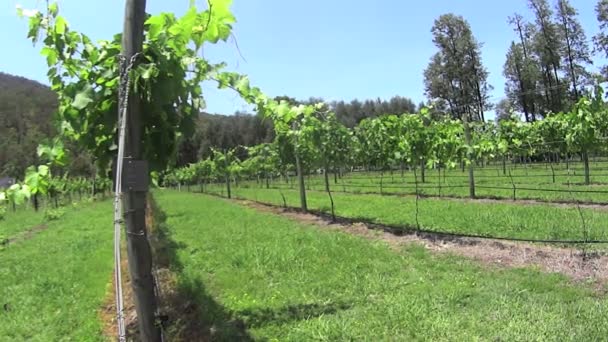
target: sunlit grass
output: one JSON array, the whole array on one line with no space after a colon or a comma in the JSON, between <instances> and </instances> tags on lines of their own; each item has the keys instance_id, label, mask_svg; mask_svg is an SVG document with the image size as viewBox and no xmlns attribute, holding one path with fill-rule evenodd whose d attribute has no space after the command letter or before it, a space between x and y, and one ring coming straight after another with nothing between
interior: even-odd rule
<instances>
[{"instance_id":1,"label":"sunlit grass","mask_svg":"<svg viewBox=\"0 0 608 342\"><path fill-rule=\"evenodd\" d=\"M3 237L7 239L14 235L32 228L37 225L41 224L43 221L43 211L36 212L32 209L14 211L9 210L3 220L0 220L0 237Z\"/></svg>"},{"instance_id":2,"label":"sunlit grass","mask_svg":"<svg viewBox=\"0 0 608 342\"><path fill-rule=\"evenodd\" d=\"M99 313L112 272L112 218L111 203L107 201L102 203L82 204L74 209L69 209L61 219L47 223L48 229L39 232L28 239L12 244L0 251L0 334L1 341L93 341L102 340ZM18 222L17 216L8 216L14 231L40 221L40 216L31 214L22 217L24 222Z\"/></svg>"},{"instance_id":3,"label":"sunlit grass","mask_svg":"<svg viewBox=\"0 0 608 342\"><path fill-rule=\"evenodd\" d=\"M508 165L507 173L503 173L501 163L475 168L476 195L480 197L504 199L530 199L546 201L608 203L608 162L591 163L591 186L584 185L584 173L582 163L572 162L567 170L566 163L554 164L552 170L548 164ZM416 194L415 176L412 171L403 172L396 170L392 172L358 172L348 173L335 182L332 176L331 188L335 191L366 193L401 194ZM469 197L468 173L458 168L444 171L426 170L424 183L419 170L417 174L419 194L430 196ZM324 190L323 176L315 175L307 177L307 186L314 190ZM271 183L272 187L293 188L295 184L287 184L278 179ZM252 185L251 181L245 183Z\"/></svg>"},{"instance_id":4,"label":"sunlit grass","mask_svg":"<svg viewBox=\"0 0 608 342\"><path fill-rule=\"evenodd\" d=\"M589 341L601 340L608 336L607 303L605 298L584 287L573 286L562 276L545 274L529 269L497 269L485 267L460 257L431 255L421 247L412 246L396 252L380 242L372 242L340 232L318 229L267 213L262 213L228 201L197 194L163 191L155 193L158 202L167 214L166 229L172 241L180 269L178 276L180 285L198 290L191 299L211 311L205 319L218 330L217 338L231 340L235 327L225 321L241 320L253 338L287 341L332 340L454 340L459 341L482 340L511 341L524 340Z\"/></svg>"},{"instance_id":5,"label":"sunlit grass","mask_svg":"<svg viewBox=\"0 0 608 342\"><path fill-rule=\"evenodd\" d=\"M418 222L423 229L435 231L512 238L555 240L577 240L584 239L584 230L588 231L588 239L608 240L608 229L604 223L608 220L608 211L582 208L584 224L576 207L558 207L550 205L526 205L511 203L470 202L431 198L419 200L419 209ZM348 218L359 219L395 226L416 227L416 215L415 196L404 197L361 194L333 193L336 215ZM300 207L299 194L297 190L284 189L244 188L233 188L233 194L239 197L276 205L284 205L281 192L289 207ZM318 191L308 191L307 195L309 208L330 213L330 200L326 193ZM221 185L209 187L209 190L220 194L224 191Z\"/></svg>"}]
</instances>

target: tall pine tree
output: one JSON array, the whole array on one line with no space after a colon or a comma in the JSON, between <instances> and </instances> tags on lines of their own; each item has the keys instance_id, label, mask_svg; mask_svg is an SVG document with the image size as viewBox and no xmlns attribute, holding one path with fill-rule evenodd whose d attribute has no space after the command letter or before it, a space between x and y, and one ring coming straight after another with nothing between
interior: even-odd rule
<instances>
[{"instance_id":1,"label":"tall pine tree","mask_svg":"<svg viewBox=\"0 0 608 342\"><path fill-rule=\"evenodd\" d=\"M535 22L539 32L534 36L533 49L540 63L543 88L547 102L545 105L546 109L553 112L561 112L564 108L564 103L563 101L565 92L559 71L561 70L561 57L560 52L563 51L563 42L560 36L559 26L553 21L553 12L547 0L529 0L529 6L535 17Z\"/></svg>"},{"instance_id":2,"label":"tall pine tree","mask_svg":"<svg viewBox=\"0 0 608 342\"><path fill-rule=\"evenodd\" d=\"M584 91L584 86L589 83L589 73L585 67L592 63L590 50L587 41L586 35L580 23L577 18L579 12L572 7L568 0L557 0L556 9L556 17L563 42L563 50L562 55L564 59L563 69L568 78L571 83L571 91L574 102L579 99Z\"/></svg>"},{"instance_id":3,"label":"tall pine tree","mask_svg":"<svg viewBox=\"0 0 608 342\"><path fill-rule=\"evenodd\" d=\"M593 37L595 49L598 53L599 52L603 53L605 58L608 58L608 0L600 0L597 4L595 8L597 19L599 23L600 31ZM605 82L608 78L608 66L605 65L601 67L601 74Z\"/></svg>"},{"instance_id":4,"label":"tall pine tree","mask_svg":"<svg viewBox=\"0 0 608 342\"><path fill-rule=\"evenodd\" d=\"M484 120L484 112L492 108L488 93L493 88L487 83L488 73L482 63L481 56L481 45L474 37L469 24L463 17L452 14L446 14L439 17L435 22L432 29L433 41L439 50L432 58L424 73L426 94L430 101L441 101L446 103L452 116L459 119L466 118L476 120Z\"/></svg>"}]
</instances>

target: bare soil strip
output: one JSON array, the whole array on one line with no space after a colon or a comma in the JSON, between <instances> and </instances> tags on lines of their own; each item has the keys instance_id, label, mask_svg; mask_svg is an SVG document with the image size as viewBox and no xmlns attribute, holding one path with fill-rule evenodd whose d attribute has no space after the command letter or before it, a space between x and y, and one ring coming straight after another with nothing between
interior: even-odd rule
<instances>
[{"instance_id":1,"label":"bare soil strip","mask_svg":"<svg viewBox=\"0 0 608 342\"><path fill-rule=\"evenodd\" d=\"M125 318L125 322L127 329L127 340L132 341L137 340L137 315L135 309L132 289L128 271L128 264L126 256L126 249L123 245L121 254L122 258L121 263L123 286L124 310ZM114 277L112 273L111 280L108 284L108 289L101 309L99 313L103 328L102 333L105 338L112 341L117 340L118 330L116 308L116 302L114 290L115 286Z\"/></svg>"},{"instance_id":2,"label":"bare soil strip","mask_svg":"<svg viewBox=\"0 0 608 342\"><path fill-rule=\"evenodd\" d=\"M4 245L7 246L31 239L34 236L38 233L47 229L48 229L48 226L44 224L40 224L20 233L13 236L3 241L0 241L0 245Z\"/></svg>"},{"instance_id":3,"label":"bare soil strip","mask_svg":"<svg viewBox=\"0 0 608 342\"><path fill-rule=\"evenodd\" d=\"M436 253L449 253L474 259L488 265L517 268L522 267L535 267L547 273L559 273L567 276L577 283L593 283L598 291L606 292L605 286L608 282L608 256L597 253L585 254L575 248L560 248L548 246L483 239L450 237L428 234L419 235L413 234L397 236L363 223L333 223L324 217L243 200L236 201L257 210L281 215L302 223L311 224L321 228L342 231L374 240L386 241L391 247L398 248L404 245L414 243L420 244L429 250Z\"/></svg>"}]
</instances>

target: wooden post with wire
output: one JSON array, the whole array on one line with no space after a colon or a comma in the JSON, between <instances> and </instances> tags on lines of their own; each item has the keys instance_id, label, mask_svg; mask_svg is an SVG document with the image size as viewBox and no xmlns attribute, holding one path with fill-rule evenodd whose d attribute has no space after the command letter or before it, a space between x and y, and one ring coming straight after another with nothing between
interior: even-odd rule
<instances>
[{"instance_id":1,"label":"wooden post with wire","mask_svg":"<svg viewBox=\"0 0 608 342\"><path fill-rule=\"evenodd\" d=\"M226 149L224 149L224 158L225 178L225 182L227 193L227 198L230 199L232 198L231 193L230 174L229 168L230 164L228 158L229 155Z\"/></svg>"},{"instance_id":2,"label":"wooden post with wire","mask_svg":"<svg viewBox=\"0 0 608 342\"><path fill-rule=\"evenodd\" d=\"M125 218L128 261L140 336L140 340L147 342L160 342L162 339L160 327L157 320L157 302L152 271L152 255L147 235L145 215L147 190L148 183L141 187L132 184L142 182L142 175L147 181L149 174L146 162L140 160L142 156L142 116L140 99L127 88L127 94L120 94L122 98L131 98L126 104L126 130L124 152L126 157L124 170L123 205ZM122 55L126 63L136 62L136 57L142 50L144 31L146 0L126 0L123 37L122 38ZM129 77L128 73L122 77Z\"/></svg>"},{"instance_id":3,"label":"wooden post with wire","mask_svg":"<svg viewBox=\"0 0 608 342\"><path fill-rule=\"evenodd\" d=\"M464 126L465 140L467 147L467 152L466 156L469 161L468 170L469 190L469 194L470 198L476 198L475 186L474 173L473 154L471 150L472 148L472 140L470 126L470 114L464 114L464 118L463 122Z\"/></svg>"},{"instance_id":4,"label":"wooden post with wire","mask_svg":"<svg viewBox=\"0 0 608 342\"><path fill-rule=\"evenodd\" d=\"M294 153L296 165L296 169L298 180L300 197L301 209L304 213L308 211L306 195L305 182L304 178L303 171L299 154L298 144L299 142L297 136L294 145ZM295 130L299 128L295 120L291 128Z\"/></svg>"}]
</instances>

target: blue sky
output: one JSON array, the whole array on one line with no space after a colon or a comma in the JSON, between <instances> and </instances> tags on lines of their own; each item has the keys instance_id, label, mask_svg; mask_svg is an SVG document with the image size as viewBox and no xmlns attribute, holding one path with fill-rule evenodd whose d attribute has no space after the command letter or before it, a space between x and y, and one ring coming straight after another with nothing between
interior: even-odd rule
<instances>
[{"instance_id":1,"label":"blue sky","mask_svg":"<svg viewBox=\"0 0 608 342\"><path fill-rule=\"evenodd\" d=\"M238 20L234 32L240 51L232 40L223 44L206 46L205 56L213 62L226 61L229 69L249 75L252 82L270 96L285 95L303 99L313 96L333 100L388 98L398 95L412 98L416 103L424 99L423 78L422 73L435 49L430 31L433 22L439 15L450 12L464 16L470 23L477 39L483 43L482 58L490 74L489 81L495 88L491 96L496 102L503 96L504 81L502 69L507 48L516 37L506 18L516 11L530 18L525 0L494 1L490 0L428 0L420 1L386 0L365 1L357 0L234 0L232 8ZM1 46L5 47L0 57L0 71L23 76L46 83L46 63L38 53L40 46L34 47L26 38L27 22L15 16L15 7L19 2L25 9L43 5L43 0L0 0L0 18ZM86 33L95 40L108 38L122 29L123 0L60 0L61 11L74 29ZM209 112L228 114L248 108L235 94L226 90L218 91L211 85L204 87ZM580 18L589 39L598 29L594 11L596 0L570 0L580 13ZM148 0L148 12L153 13L164 11L182 14L186 9L190 0Z\"/></svg>"}]
</instances>

